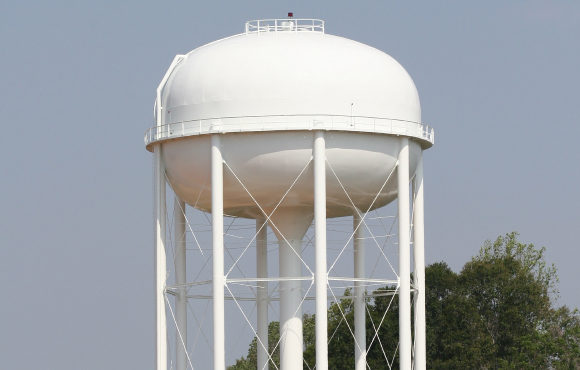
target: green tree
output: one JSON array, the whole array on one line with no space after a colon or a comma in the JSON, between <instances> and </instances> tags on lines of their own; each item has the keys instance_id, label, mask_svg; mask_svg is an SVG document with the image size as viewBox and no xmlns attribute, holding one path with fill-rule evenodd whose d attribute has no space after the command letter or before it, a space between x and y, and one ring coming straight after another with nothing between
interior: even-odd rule
<instances>
[{"instance_id":1,"label":"green tree","mask_svg":"<svg viewBox=\"0 0 580 370\"><path fill-rule=\"evenodd\" d=\"M395 286L387 286L383 288L375 290L372 294L374 297L367 306L366 334L366 341L368 349L367 358L367 362L371 369L379 369L386 368L387 359L393 368L399 368L398 351L397 352L399 332L398 321L398 303Z\"/></svg>"},{"instance_id":2,"label":"green tree","mask_svg":"<svg viewBox=\"0 0 580 370\"><path fill-rule=\"evenodd\" d=\"M475 306L492 341L491 359L493 363L483 365L503 368L508 367L522 368L526 367L545 368L549 367L549 347L542 345L542 337L551 314L550 292L554 290L557 279L555 268L551 266L547 267L544 258L544 248L536 249L533 244L525 244L518 241L516 233L511 233L499 237L493 242L486 242L478 255L465 265L459 276L460 288L459 293Z\"/></svg>"},{"instance_id":3,"label":"green tree","mask_svg":"<svg viewBox=\"0 0 580 370\"><path fill-rule=\"evenodd\" d=\"M473 367L473 364L485 364L492 351L492 341L485 328L484 322L478 313L475 305L461 293L459 276L455 273L444 263L436 263L426 267L426 283L427 359L431 368L466 368Z\"/></svg>"},{"instance_id":4,"label":"green tree","mask_svg":"<svg viewBox=\"0 0 580 370\"><path fill-rule=\"evenodd\" d=\"M431 264L426 269L427 361L431 369L501 369L506 368L529 369L580 369L580 312L564 307L556 307L554 299L557 295L557 274L554 266L546 264L544 256L545 249L518 241L516 232L499 237L493 242L485 242L478 255L472 258L457 275L443 262ZM367 359L370 368L385 368L385 353L394 368L398 368L398 357L393 355L398 343L398 300L392 296L393 287L386 287L373 292L373 299L367 300L367 344L369 348ZM353 303L348 289L340 301L331 305L328 312L329 368L338 370L354 368ZM304 361L312 368L315 363L315 316L304 315ZM231 369L256 369L256 339L250 345L247 357L239 360ZM279 323L271 323L270 344L272 350L279 337ZM374 329L380 322L377 339ZM279 364L279 353L274 358Z\"/></svg>"},{"instance_id":5,"label":"green tree","mask_svg":"<svg viewBox=\"0 0 580 370\"><path fill-rule=\"evenodd\" d=\"M247 355L248 356L237 359L235 364L226 368L229 370L256 370L257 366L257 352L258 344L257 339L255 336L250 344ZM278 341L280 337L279 322L273 321L268 324L268 352L272 354L271 359L278 369L280 366L280 353ZM275 368L271 362L270 364L270 368Z\"/></svg>"},{"instance_id":6,"label":"green tree","mask_svg":"<svg viewBox=\"0 0 580 370\"><path fill-rule=\"evenodd\" d=\"M492 242L486 241L479 253L467 263L459 274L455 274L444 264L433 264L426 269L427 324L428 362L432 368L568 368L573 369L580 368L579 357L580 326L577 311L570 311L567 307L555 308L553 300L556 296L557 274L554 266L546 264L544 256L545 249L517 241L518 233L508 233Z\"/></svg>"},{"instance_id":7,"label":"green tree","mask_svg":"<svg viewBox=\"0 0 580 370\"><path fill-rule=\"evenodd\" d=\"M580 312L576 309L571 311L568 307L564 306L557 309L553 310L545 329L544 343L551 347L549 352L550 356L549 362L553 368L562 369L580 369Z\"/></svg>"},{"instance_id":8,"label":"green tree","mask_svg":"<svg viewBox=\"0 0 580 370\"><path fill-rule=\"evenodd\" d=\"M353 302L351 298L351 289L346 289L344 293L344 297L337 302L331 303L327 315L328 324L327 325L329 341L328 352L328 360L329 368L336 369L349 369L354 367L354 340L350 332L353 328ZM305 344L304 361L310 368L314 368L316 361L315 338L315 315L306 316L304 332L305 332L304 339Z\"/></svg>"}]
</instances>

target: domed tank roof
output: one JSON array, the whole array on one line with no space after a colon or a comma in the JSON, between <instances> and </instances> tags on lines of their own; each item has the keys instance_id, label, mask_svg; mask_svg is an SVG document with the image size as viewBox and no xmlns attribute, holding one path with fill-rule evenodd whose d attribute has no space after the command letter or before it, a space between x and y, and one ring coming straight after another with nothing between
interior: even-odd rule
<instances>
[{"instance_id":1,"label":"domed tank roof","mask_svg":"<svg viewBox=\"0 0 580 370\"><path fill-rule=\"evenodd\" d=\"M410 76L398 62L387 54L373 47L345 38L327 34L315 27L301 29L297 27L299 20L289 20L284 26L276 23L274 27L259 27L254 30L246 24L246 32L205 45L189 52L171 73L161 95L165 123L231 117L317 115L336 115L385 118L404 121L421 122L421 110L417 90Z\"/></svg>"}]
</instances>

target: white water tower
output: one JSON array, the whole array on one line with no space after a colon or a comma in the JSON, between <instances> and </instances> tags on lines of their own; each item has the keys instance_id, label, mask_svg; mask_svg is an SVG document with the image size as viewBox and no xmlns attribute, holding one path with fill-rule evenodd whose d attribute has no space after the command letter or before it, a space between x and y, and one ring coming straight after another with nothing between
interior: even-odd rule
<instances>
[{"instance_id":1,"label":"white water tower","mask_svg":"<svg viewBox=\"0 0 580 370\"><path fill-rule=\"evenodd\" d=\"M187 330L185 247L184 232L186 204L211 215L212 251L213 369L225 369L224 289L230 281L224 272L224 215L256 220L256 277L247 279L257 285L256 312L259 369L270 368L268 348L268 283L279 282L280 319L280 363L283 370L302 369L302 280L313 281L316 312L316 369L328 369L327 348L328 281L340 279L327 272L327 218L353 216L354 275L345 279L353 283L355 355L355 369L366 369L365 298L364 239L357 237L362 231L367 213L398 199L398 279L392 282L397 286L399 305L399 356L401 369L425 369L424 261L422 152L433 145L434 131L422 123L418 93L412 80L403 67L384 52L357 42L325 33L324 21L290 18L246 22L244 33L213 42L176 57L158 87L155 109L156 123L146 134L146 148L154 153L155 175L156 321L157 325L156 369L165 370L168 365L166 296L167 290L166 241L166 180L175 193L175 287L182 287L175 294L175 317L178 335L175 346L177 370L192 367L186 348ZM267 225L278 237L279 276L269 276L264 238ZM315 233L315 261L303 261L300 243L313 220ZM411 333L411 293L415 298L414 337ZM414 255L414 282L410 282L412 244ZM304 264L311 264L311 273L304 273ZM411 201L414 221L411 226Z\"/></svg>"}]
</instances>

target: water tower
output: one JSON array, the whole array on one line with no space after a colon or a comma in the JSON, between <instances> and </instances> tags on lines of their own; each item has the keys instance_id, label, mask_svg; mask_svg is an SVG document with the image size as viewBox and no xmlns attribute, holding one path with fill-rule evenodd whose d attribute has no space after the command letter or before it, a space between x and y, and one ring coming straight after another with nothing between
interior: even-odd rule
<instances>
[{"instance_id":1,"label":"water tower","mask_svg":"<svg viewBox=\"0 0 580 370\"><path fill-rule=\"evenodd\" d=\"M167 370L167 339L166 190L167 182L175 194L175 312L171 311L177 326L176 352L176 369L191 367L185 345L187 330L184 212L186 204L211 215L213 342L213 367L221 370L225 368L224 294L229 282L224 270L224 215L256 220L256 277L247 279L262 288L275 281L279 284L280 324L280 363L283 370L302 369L302 281L309 280L314 284L316 348L316 369L328 369L328 348L327 319L329 280L345 279L353 282L355 355L355 369L366 369L365 296L364 239L356 237L363 231L366 213L398 200L398 278L395 282L399 301L399 356L401 369L425 369L423 190L422 152L433 145L434 131L422 123L418 93L412 80L403 67L387 54L364 44L325 33L324 21L314 19L289 19L249 21L243 33L213 42L176 57L158 87L155 108L156 125L146 133L146 148L154 154L155 184L156 354L157 370ZM335 277L327 271L327 219L353 216L354 272L352 277ZM257 289L257 307L258 369L268 368L268 288ZM278 240L278 275L269 277L264 238L267 226L273 230ZM302 238L313 221L314 225L315 261L304 261L301 255ZM411 298L414 294L414 333L412 337ZM410 281L412 244L414 280ZM314 266L306 272L304 265Z\"/></svg>"}]
</instances>

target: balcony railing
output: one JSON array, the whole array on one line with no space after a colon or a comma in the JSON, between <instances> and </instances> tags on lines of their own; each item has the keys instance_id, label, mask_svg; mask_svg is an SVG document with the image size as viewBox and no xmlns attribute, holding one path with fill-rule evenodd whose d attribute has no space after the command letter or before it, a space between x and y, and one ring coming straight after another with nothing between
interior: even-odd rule
<instances>
[{"instance_id":1,"label":"balcony railing","mask_svg":"<svg viewBox=\"0 0 580 370\"><path fill-rule=\"evenodd\" d=\"M394 119L353 116L325 115L311 115L307 116L268 116L246 117L234 117L176 122L152 127L146 131L144 144L148 147L155 142L174 139L183 137L217 133L284 131L315 130L360 132L406 136L418 139L428 146L434 145L434 129L425 124L416 122Z\"/></svg>"}]
</instances>

